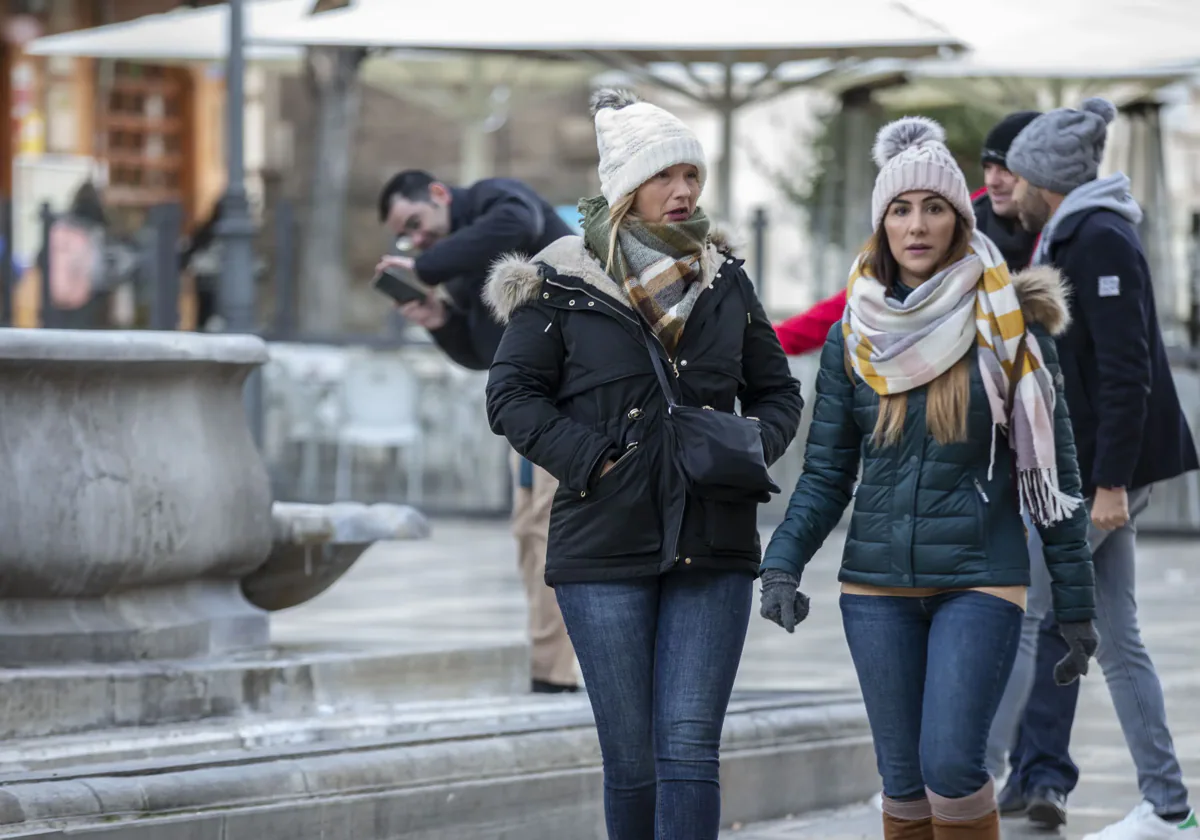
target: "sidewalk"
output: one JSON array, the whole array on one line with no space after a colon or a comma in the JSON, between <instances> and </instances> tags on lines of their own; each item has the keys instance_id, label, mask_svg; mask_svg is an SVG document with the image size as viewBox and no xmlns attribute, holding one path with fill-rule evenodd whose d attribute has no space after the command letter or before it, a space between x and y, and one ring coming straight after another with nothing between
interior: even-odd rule
<instances>
[{"instance_id":1,"label":"sidewalk","mask_svg":"<svg viewBox=\"0 0 1200 840\"><path fill-rule=\"evenodd\" d=\"M431 541L383 544L373 548L345 578L313 602L275 616L272 633L277 642L300 644L334 638L368 643L431 636L465 645L486 641L518 640L523 637L524 607L513 544L505 521L437 520ZM1163 678L1176 746L1193 790L1200 790L1200 715L1195 697L1200 687L1200 545L1200 541L1143 541L1139 547L1139 598L1143 637ZM842 634L835 581L843 535L835 533L807 570L803 588L813 599L812 616L791 636L757 617L756 609L736 687L740 690L785 689L856 689L856 681ZM1074 737L1074 756L1082 769L1082 782L1071 800L1069 837L1076 838L1121 817L1139 801L1133 769L1098 666L1086 680ZM830 815L820 815L769 825L748 826L722 835L733 840L844 840L880 837L878 812L865 805ZM1041 836L1022 832L1020 823L1006 827L1006 838Z\"/></svg>"}]
</instances>

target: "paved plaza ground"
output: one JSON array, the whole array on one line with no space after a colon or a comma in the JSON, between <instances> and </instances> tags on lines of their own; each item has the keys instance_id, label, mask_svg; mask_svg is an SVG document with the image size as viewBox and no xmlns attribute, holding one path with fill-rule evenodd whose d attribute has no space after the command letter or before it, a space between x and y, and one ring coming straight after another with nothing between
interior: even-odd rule
<instances>
[{"instance_id":1,"label":"paved plaza ground","mask_svg":"<svg viewBox=\"0 0 1200 840\"><path fill-rule=\"evenodd\" d=\"M373 548L343 580L317 600L273 618L274 638L282 643L354 639L373 642L437 638L465 644L522 639L524 608L513 545L505 521L437 520L432 539L424 542L382 544ZM1193 790L1200 790L1200 584L1200 540L1143 540L1139 547L1139 597L1143 635L1163 678L1177 748ZM836 532L805 574L804 590L813 597L813 613L792 637L757 617L756 609L736 687L740 689L854 689L857 685L841 630L835 577L844 533ZM1139 801L1133 769L1098 666L1086 680L1074 737L1074 757L1082 769L1082 784L1072 797L1068 837L1077 837L1119 818ZM739 827L726 833L731 840L845 840L880 837L878 812L866 804L834 814L803 816L776 824ZM1006 826L1006 838L1041 836L1024 832L1019 822Z\"/></svg>"}]
</instances>

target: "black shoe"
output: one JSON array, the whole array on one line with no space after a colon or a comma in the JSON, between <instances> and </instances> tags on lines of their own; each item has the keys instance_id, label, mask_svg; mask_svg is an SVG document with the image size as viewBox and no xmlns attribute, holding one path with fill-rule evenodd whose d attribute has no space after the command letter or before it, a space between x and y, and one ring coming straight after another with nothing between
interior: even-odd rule
<instances>
[{"instance_id":1,"label":"black shoe","mask_svg":"<svg viewBox=\"0 0 1200 840\"><path fill-rule=\"evenodd\" d=\"M1023 792L1018 787L1014 780L1010 779L997 798L998 809L1001 817L1023 817L1028 814L1029 804Z\"/></svg>"},{"instance_id":2,"label":"black shoe","mask_svg":"<svg viewBox=\"0 0 1200 840\"><path fill-rule=\"evenodd\" d=\"M579 690L579 685L567 685L551 683L543 680L533 679L531 686L531 692L537 694L577 693Z\"/></svg>"},{"instance_id":3,"label":"black shoe","mask_svg":"<svg viewBox=\"0 0 1200 840\"><path fill-rule=\"evenodd\" d=\"M1067 794L1051 789L1037 789L1028 796L1028 816L1030 824L1035 828L1048 831L1055 831L1067 823Z\"/></svg>"}]
</instances>

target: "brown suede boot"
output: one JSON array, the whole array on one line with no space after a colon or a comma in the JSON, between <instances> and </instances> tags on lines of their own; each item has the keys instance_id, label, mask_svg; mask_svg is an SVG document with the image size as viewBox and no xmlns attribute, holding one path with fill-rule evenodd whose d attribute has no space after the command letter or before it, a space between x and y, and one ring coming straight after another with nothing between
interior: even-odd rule
<instances>
[{"instance_id":1,"label":"brown suede boot","mask_svg":"<svg viewBox=\"0 0 1200 840\"><path fill-rule=\"evenodd\" d=\"M994 792L994 782L990 779L983 787L971 795L960 798L942 797L927 788L927 793L933 816L933 837L937 840L1000 840L1000 820Z\"/></svg>"},{"instance_id":2,"label":"brown suede boot","mask_svg":"<svg viewBox=\"0 0 1200 840\"><path fill-rule=\"evenodd\" d=\"M936 840L1001 840L999 811L994 811L976 819L952 821L934 817L932 821L932 837Z\"/></svg>"},{"instance_id":3,"label":"brown suede boot","mask_svg":"<svg viewBox=\"0 0 1200 840\"><path fill-rule=\"evenodd\" d=\"M934 840L935 836L931 817L913 820L903 820L886 813L883 813L883 837L887 840Z\"/></svg>"}]
</instances>

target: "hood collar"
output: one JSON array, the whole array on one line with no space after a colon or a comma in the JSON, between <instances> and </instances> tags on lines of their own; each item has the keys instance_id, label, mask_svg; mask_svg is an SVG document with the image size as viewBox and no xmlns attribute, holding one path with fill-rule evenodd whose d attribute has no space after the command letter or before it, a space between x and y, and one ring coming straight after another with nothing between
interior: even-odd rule
<instances>
[{"instance_id":1,"label":"hood collar","mask_svg":"<svg viewBox=\"0 0 1200 840\"><path fill-rule=\"evenodd\" d=\"M567 236L558 239L531 259L513 254L504 255L493 264L484 291L484 298L492 312L501 323L507 323L516 309L537 299L543 280L540 270L542 264L553 268L557 273L578 279L617 306L633 309L623 287L607 275L602 264L594 257L581 236ZM710 232L709 243L702 256L700 282L705 289L711 285L720 266L732 251L732 240L723 230L715 229Z\"/></svg>"},{"instance_id":2,"label":"hood collar","mask_svg":"<svg viewBox=\"0 0 1200 840\"><path fill-rule=\"evenodd\" d=\"M1027 325L1037 324L1043 327L1055 338L1064 334L1070 323L1069 299L1070 289L1062 273L1055 267L1048 265L1037 265L1014 274L1011 279L1021 307L1023 317Z\"/></svg>"},{"instance_id":3,"label":"hood collar","mask_svg":"<svg viewBox=\"0 0 1200 840\"><path fill-rule=\"evenodd\" d=\"M1057 210L1046 224L1034 256L1034 262L1040 264L1049 262L1049 253L1052 245L1073 235L1085 215L1096 210L1108 210L1122 216L1135 226L1141 223L1144 214L1131 192L1131 182L1125 174L1119 172L1112 175L1085 183L1067 195Z\"/></svg>"}]
</instances>

